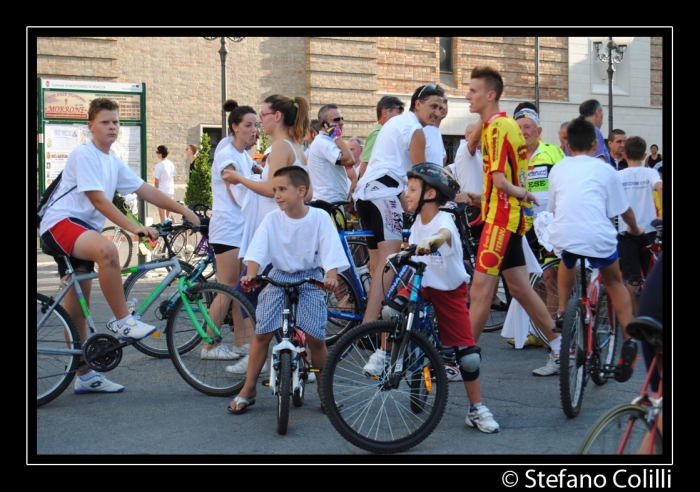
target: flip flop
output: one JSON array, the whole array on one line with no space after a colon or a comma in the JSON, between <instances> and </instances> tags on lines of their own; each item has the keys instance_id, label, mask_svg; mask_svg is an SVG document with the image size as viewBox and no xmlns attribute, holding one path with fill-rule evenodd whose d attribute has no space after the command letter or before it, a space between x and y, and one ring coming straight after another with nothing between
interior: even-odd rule
<instances>
[{"instance_id":1,"label":"flip flop","mask_svg":"<svg viewBox=\"0 0 700 492\"><path fill-rule=\"evenodd\" d=\"M237 395L234 399L235 404L233 409L230 405L227 408L230 413L238 415L245 413L249 407L254 405L256 401L255 398L248 399ZM244 406L240 409L236 409L239 404Z\"/></svg>"}]
</instances>

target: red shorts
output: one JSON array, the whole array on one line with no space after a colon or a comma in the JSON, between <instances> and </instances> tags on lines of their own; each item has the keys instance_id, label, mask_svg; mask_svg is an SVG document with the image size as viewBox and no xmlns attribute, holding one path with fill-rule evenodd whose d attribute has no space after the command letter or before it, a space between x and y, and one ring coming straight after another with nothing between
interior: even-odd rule
<instances>
[{"instance_id":1,"label":"red shorts","mask_svg":"<svg viewBox=\"0 0 700 492\"><path fill-rule=\"evenodd\" d=\"M476 346L472 332L472 328L466 303L466 297L468 292L467 284L464 283L452 291L444 291L428 287L422 287L422 294L425 301L432 303L439 327L439 336L441 344L445 347ZM397 294L409 298L412 284Z\"/></svg>"},{"instance_id":2,"label":"red shorts","mask_svg":"<svg viewBox=\"0 0 700 492\"><path fill-rule=\"evenodd\" d=\"M522 247L522 236L508 230L504 227L486 223L481 234L476 260L476 266L475 270L493 276L498 276L500 272L507 269L521 266L525 266L525 259Z\"/></svg>"},{"instance_id":3,"label":"red shorts","mask_svg":"<svg viewBox=\"0 0 700 492\"><path fill-rule=\"evenodd\" d=\"M52 249L56 251L63 251L65 255L69 257L74 270L78 270L82 265L88 273L94 271L94 262L90 260L75 258L72 254L75 243L80 235L89 230L94 230L91 226L79 219L73 218L65 218L60 221L48 229L42 236L42 240ZM59 269L59 277L63 278L66 273L66 266L64 261L55 258Z\"/></svg>"}]
</instances>

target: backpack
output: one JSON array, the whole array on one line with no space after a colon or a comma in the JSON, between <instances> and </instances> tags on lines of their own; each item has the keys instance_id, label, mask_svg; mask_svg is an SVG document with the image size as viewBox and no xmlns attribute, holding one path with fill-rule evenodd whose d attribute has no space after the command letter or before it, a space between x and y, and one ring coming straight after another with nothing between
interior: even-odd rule
<instances>
[{"instance_id":1,"label":"backpack","mask_svg":"<svg viewBox=\"0 0 700 492\"><path fill-rule=\"evenodd\" d=\"M62 170L61 172L46 189L44 193L40 198L37 208L37 229L39 229L42 220L48 208L54 203L75 189L77 185L72 188L57 198L52 200L53 196L61 181L62 177Z\"/></svg>"}]
</instances>

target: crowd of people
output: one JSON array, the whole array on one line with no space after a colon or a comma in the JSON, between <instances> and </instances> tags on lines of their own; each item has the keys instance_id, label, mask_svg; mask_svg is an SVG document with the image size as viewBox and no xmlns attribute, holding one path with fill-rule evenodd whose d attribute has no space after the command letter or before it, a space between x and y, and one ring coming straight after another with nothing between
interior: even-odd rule
<instances>
[{"instance_id":1,"label":"crowd of people","mask_svg":"<svg viewBox=\"0 0 700 492\"><path fill-rule=\"evenodd\" d=\"M393 96L382 96L376 107L377 123L364 142L358 137L343 139L344 117L338 104L324 104L313 121L306 98L270 95L257 110L229 99L225 104L230 135L218 142L212 166L212 212L208 237L216 255L218 281L240 290L256 305L257 326L245 321L233 347L203 345L201 358L232 361L226 371L247 375L245 386L229 405L229 413L242 414L255 403L257 378L268 366L268 347L281 314L280 291L273 286L252 290L253 277L262 273L282 282L313 276L334 290L338 273L349 267L335 228L324 212L306 205L310 200L349 201L348 209L373 236L368 238L370 283L364 323L381 317L383 295L393 279L382 274L387 256L401 251L404 211L415 214L409 241L425 251L437 237L443 243L435 254L420 257L428 266L423 282L423 295L434 305L443 346L452 348L456 368L450 379L463 381L470 405L465 424L491 434L501 428L482 401L479 383L481 350L477 344L488 318L499 276L539 330L525 344L550 348L545 365L533 370L535 377L558 374L562 316L573 285L576 259L584 256L601 271L623 330L637 309L629 286L646 260L639 257L639 242L653 240L652 218L658 217L662 194L659 147L653 144L648 159L644 140L613 128L606 142L602 136L603 109L596 99L581 103L578 117L559 126L560 146L543 142L539 109L530 102L519 104L511 118L498 108L504 87L501 75L490 67L475 67L465 96L478 120L468 125L453 164L448 162L439 127L448 112L448 98L442 86L428 83L415 89L408 104ZM159 207L161 221L169 210L179 213L197 225L198 217L172 199L175 171L166 146L158 146L154 188L146 184L109 150L119 131L118 105L105 98L91 102L89 124L94 140L70 154L62 183L67 197L50 208L42 224L42 238L66 252L80 271L89 271L98 262L100 284L114 315L120 337L142 338L156 330L128 314L122 292L116 247L98 233L107 218L128 231L158 238L154 228L133 225L110 202L114 191L136 194ZM309 344L313 366L321 367L327 355L325 344L326 307L318 289L302 289L298 320ZM482 218L473 279L465 272L460 238L451 216L439 209L449 201L467 202L470 218ZM562 257L558 275L558 312L551 313L530 285L526 262L527 248L542 262ZM123 391L123 387L82 368L74 386L77 393ZM362 370L370 376L383 372L392 347L385 339ZM553 213L549 237L553 250L542 248L532 226L536 214ZM254 160L251 154L262 128L273 142L268 152ZM67 295L66 306L85 337L84 319L77 300ZM636 356L636 343L625 335L622 364L631 367ZM192 171L198 147L188 144L186 152ZM632 237L625 249L617 235ZM465 303L470 279L470 309ZM90 286L82 286L89 302ZM610 220L619 216L617 230Z\"/></svg>"}]
</instances>

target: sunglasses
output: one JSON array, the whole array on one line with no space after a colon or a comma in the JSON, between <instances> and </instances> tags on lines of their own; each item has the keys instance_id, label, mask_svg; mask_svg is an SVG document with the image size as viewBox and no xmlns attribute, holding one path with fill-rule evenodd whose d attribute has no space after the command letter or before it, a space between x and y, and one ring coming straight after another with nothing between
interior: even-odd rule
<instances>
[{"instance_id":1,"label":"sunglasses","mask_svg":"<svg viewBox=\"0 0 700 492\"><path fill-rule=\"evenodd\" d=\"M434 84L427 84L422 88L417 97L417 99L420 99L423 92L423 91L428 90L430 91L438 89L436 88L438 87Z\"/></svg>"},{"instance_id":2,"label":"sunglasses","mask_svg":"<svg viewBox=\"0 0 700 492\"><path fill-rule=\"evenodd\" d=\"M337 117L331 119L333 120L330 120L336 123L342 121L344 121L344 118L341 116Z\"/></svg>"},{"instance_id":3,"label":"sunglasses","mask_svg":"<svg viewBox=\"0 0 700 492\"><path fill-rule=\"evenodd\" d=\"M385 108L388 110L399 109L400 112L403 112L404 110L404 106L402 105L398 106L392 106Z\"/></svg>"}]
</instances>

